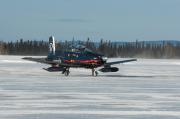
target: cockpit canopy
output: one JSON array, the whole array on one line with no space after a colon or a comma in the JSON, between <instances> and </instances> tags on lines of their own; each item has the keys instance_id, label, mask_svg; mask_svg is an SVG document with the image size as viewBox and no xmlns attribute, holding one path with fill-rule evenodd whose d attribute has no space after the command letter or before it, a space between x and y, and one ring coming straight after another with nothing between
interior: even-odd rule
<instances>
[{"instance_id":1,"label":"cockpit canopy","mask_svg":"<svg viewBox=\"0 0 180 119\"><path fill-rule=\"evenodd\" d=\"M85 46L81 45L77 45L77 46L74 47L74 45L71 49L71 51L74 52L91 52L93 51L89 49Z\"/></svg>"}]
</instances>

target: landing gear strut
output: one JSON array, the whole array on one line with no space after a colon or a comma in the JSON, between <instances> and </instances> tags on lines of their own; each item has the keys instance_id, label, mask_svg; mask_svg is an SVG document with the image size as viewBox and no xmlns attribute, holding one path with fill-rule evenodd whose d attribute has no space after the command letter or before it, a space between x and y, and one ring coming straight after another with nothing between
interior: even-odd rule
<instances>
[{"instance_id":1,"label":"landing gear strut","mask_svg":"<svg viewBox=\"0 0 180 119\"><path fill-rule=\"evenodd\" d=\"M97 76L98 74L98 73L93 67L92 69L92 76Z\"/></svg>"},{"instance_id":2,"label":"landing gear strut","mask_svg":"<svg viewBox=\"0 0 180 119\"><path fill-rule=\"evenodd\" d=\"M65 68L63 72L61 73L64 74L65 76L69 76L70 73L69 68Z\"/></svg>"}]
</instances>

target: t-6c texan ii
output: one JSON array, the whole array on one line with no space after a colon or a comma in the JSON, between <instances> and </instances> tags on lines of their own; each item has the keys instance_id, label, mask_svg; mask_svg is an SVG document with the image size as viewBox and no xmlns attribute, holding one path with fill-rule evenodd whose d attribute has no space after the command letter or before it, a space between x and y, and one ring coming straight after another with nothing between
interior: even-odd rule
<instances>
[{"instance_id":1,"label":"t-6c texan ii","mask_svg":"<svg viewBox=\"0 0 180 119\"><path fill-rule=\"evenodd\" d=\"M55 47L55 40L53 36L52 35L49 39L49 53L47 57L45 58L41 58L25 57L22 59L33 61L48 64L52 66L46 69L44 68L46 70L50 72L54 72L59 71L66 76L68 76L70 73L70 68L84 68L91 69L92 71L92 76L96 76L98 75L98 71L103 72L117 72L119 69L116 67L112 67L112 65L129 62L133 61L137 61L137 59L121 60L122 61L107 62L107 60L108 58L101 54L99 54L88 49L84 47L74 48L70 49L72 50L62 51L56 52ZM99 67L103 67L97 71L96 69Z\"/></svg>"}]
</instances>

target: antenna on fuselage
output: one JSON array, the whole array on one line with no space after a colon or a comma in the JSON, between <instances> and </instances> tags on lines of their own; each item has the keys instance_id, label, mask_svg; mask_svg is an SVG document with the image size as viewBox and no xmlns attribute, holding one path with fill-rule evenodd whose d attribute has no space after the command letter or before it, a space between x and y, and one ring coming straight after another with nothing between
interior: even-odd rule
<instances>
[{"instance_id":1,"label":"antenna on fuselage","mask_svg":"<svg viewBox=\"0 0 180 119\"><path fill-rule=\"evenodd\" d=\"M51 54L55 55L55 41L54 36L50 36L49 39L49 54Z\"/></svg>"}]
</instances>

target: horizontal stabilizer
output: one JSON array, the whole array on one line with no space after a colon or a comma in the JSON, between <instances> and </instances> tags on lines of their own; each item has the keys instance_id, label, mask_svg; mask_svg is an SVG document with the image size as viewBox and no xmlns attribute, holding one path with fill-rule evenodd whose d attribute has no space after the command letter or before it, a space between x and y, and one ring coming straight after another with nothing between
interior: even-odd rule
<instances>
[{"instance_id":1,"label":"horizontal stabilizer","mask_svg":"<svg viewBox=\"0 0 180 119\"><path fill-rule=\"evenodd\" d=\"M51 67L47 68L42 68L45 70L51 72L57 72L64 71L66 69L63 67Z\"/></svg>"},{"instance_id":2,"label":"horizontal stabilizer","mask_svg":"<svg viewBox=\"0 0 180 119\"><path fill-rule=\"evenodd\" d=\"M26 57L22 58L22 59L36 62L48 64L54 64L50 61L47 61L46 58L35 58L29 57Z\"/></svg>"},{"instance_id":3,"label":"horizontal stabilizer","mask_svg":"<svg viewBox=\"0 0 180 119\"><path fill-rule=\"evenodd\" d=\"M113 65L117 64L130 62L135 61L137 61L137 59L128 59L130 60L125 60L112 62L108 62L104 65L107 66Z\"/></svg>"}]
</instances>

